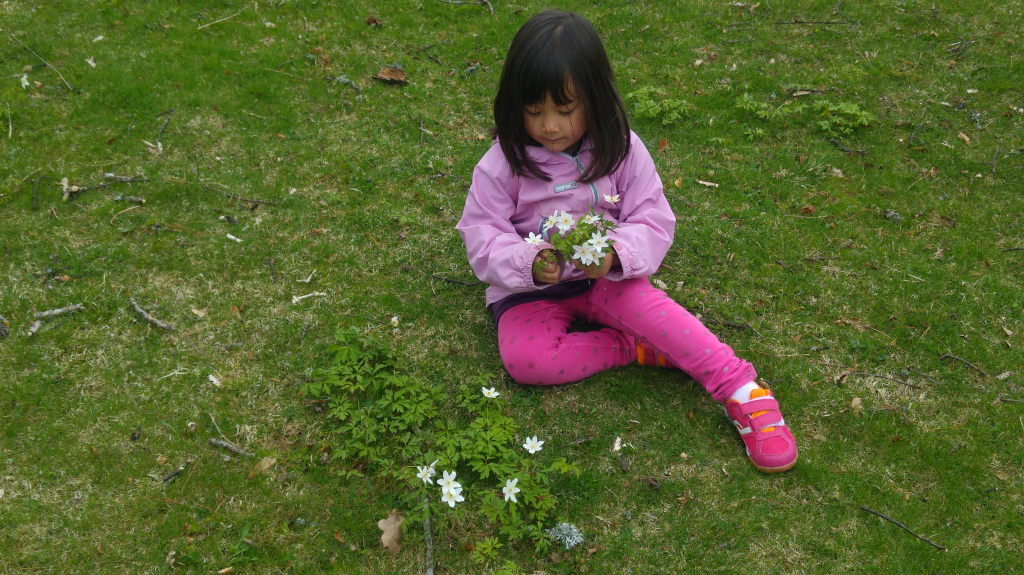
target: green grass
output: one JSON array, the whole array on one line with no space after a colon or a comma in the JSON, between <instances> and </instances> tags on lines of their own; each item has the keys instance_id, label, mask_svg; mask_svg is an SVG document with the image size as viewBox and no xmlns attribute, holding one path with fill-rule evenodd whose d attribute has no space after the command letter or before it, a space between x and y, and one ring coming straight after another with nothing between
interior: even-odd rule
<instances>
[{"instance_id":1,"label":"green grass","mask_svg":"<svg viewBox=\"0 0 1024 575\"><path fill-rule=\"evenodd\" d=\"M588 540L558 562L513 544L498 553L527 572L662 573L739 571L758 564L793 573L977 573L1021 572L1024 513L1023 246L1024 104L1019 0L984 6L960 1L762 4L752 13L725 3L565 2L591 20L605 39L623 95L652 87L685 104L680 121L636 117L631 124L652 151L679 221L675 244L657 277L688 310L751 329L712 326L774 388L802 451L793 472L767 477L752 469L719 407L682 373L631 367L550 391L518 388L503 374L481 288L448 282L474 280L455 230L473 166L489 145L490 104L511 35L543 2L452 5L435 1L113 2L0 2L0 309L12 331L0 346L0 571L36 573L172 572L197 572L414 572L423 566L422 530L409 524L399 558L381 549L376 521L400 504L401 485L376 477L343 479L351 462L320 462L338 441L321 405L297 395L339 327L365 326L393 342L406 370L453 393L470 376L495 373L508 413L547 442L542 457L565 456L585 469L581 477L556 481L557 517L578 525ZM497 531L474 514L436 519L433 534L439 572L491 572L472 564L465 549ZM744 93L772 109L817 101L856 105L876 120L831 142L812 110L763 120L736 105ZM277 465L249 480L253 463L208 446L215 432L209 412L227 436ZM63 203L59 183L99 185L107 172L150 180L81 192ZM85 311L48 320L30 337L31 312L84 303ZM408 86L387 86L369 78L393 62L406 68ZM133 313L130 298L177 331L156 331ZM949 551L940 551L859 507L884 513ZM191 457L197 461L165 489L158 478ZM616 435L627 441L628 472L609 448ZM120 194L145 197L141 207L114 199ZM161 130L162 156L146 150ZM292 305L291 297L316 291L327 293ZM225 194L275 203L255 206Z\"/></svg>"}]
</instances>

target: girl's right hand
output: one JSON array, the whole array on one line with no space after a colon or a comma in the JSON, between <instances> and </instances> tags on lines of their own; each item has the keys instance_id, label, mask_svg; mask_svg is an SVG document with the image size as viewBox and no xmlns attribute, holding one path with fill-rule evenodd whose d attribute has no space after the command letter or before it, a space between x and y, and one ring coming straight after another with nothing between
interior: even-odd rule
<instances>
[{"instance_id":1,"label":"girl's right hand","mask_svg":"<svg viewBox=\"0 0 1024 575\"><path fill-rule=\"evenodd\" d=\"M562 269L557 258L552 250L541 250L535 258L533 265L533 279L535 284L557 284L560 280Z\"/></svg>"}]
</instances>

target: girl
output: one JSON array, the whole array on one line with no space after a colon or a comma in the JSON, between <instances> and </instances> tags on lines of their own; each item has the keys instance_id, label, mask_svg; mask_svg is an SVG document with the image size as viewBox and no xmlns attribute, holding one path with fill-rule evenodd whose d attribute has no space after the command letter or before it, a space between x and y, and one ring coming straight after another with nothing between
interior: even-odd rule
<instances>
[{"instance_id":1,"label":"girl","mask_svg":"<svg viewBox=\"0 0 1024 575\"><path fill-rule=\"evenodd\" d=\"M486 303L496 319L501 359L515 382L528 385L553 385L577 381L603 370L632 363L678 367L689 374L720 402L740 433L752 463L764 473L790 470L797 460L797 448L770 390L759 388L753 366L738 357L686 310L648 282L672 244L675 220L650 154L629 127L607 55L594 28L581 15L549 10L532 17L515 35L506 59L494 105L496 141L476 167L463 215L457 228L466 245L470 264L479 278L488 284ZM543 221L558 210L580 216L592 210L618 226L607 235L615 242L603 260L588 266L563 264L548 255L550 234ZM575 319L607 326L595 332L566 333Z\"/></svg>"}]
</instances>

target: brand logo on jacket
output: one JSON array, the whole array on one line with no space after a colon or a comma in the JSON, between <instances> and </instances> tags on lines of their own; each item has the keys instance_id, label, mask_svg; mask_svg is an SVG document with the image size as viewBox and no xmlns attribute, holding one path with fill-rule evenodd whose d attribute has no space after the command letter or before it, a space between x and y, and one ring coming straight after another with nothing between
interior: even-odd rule
<instances>
[{"instance_id":1,"label":"brand logo on jacket","mask_svg":"<svg viewBox=\"0 0 1024 575\"><path fill-rule=\"evenodd\" d=\"M578 188L579 184L575 181L567 183L560 184L554 185L554 192L559 193Z\"/></svg>"}]
</instances>

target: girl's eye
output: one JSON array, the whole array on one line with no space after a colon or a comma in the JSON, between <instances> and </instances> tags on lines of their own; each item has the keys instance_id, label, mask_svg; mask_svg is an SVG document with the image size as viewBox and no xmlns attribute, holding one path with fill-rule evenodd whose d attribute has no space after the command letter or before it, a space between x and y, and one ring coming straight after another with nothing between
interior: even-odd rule
<instances>
[{"instance_id":1,"label":"girl's eye","mask_svg":"<svg viewBox=\"0 0 1024 575\"><path fill-rule=\"evenodd\" d=\"M525 113L530 116L537 116L541 113L540 112L539 110L533 110L527 109L526 108Z\"/></svg>"},{"instance_id":2,"label":"girl's eye","mask_svg":"<svg viewBox=\"0 0 1024 575\"><path fill-rule=\"evenodd\" d=\"M570 115L576 109L567 109L565 110L561 110L559 111L561 115L566 116Z\"/></svg>"}]
</instances>

